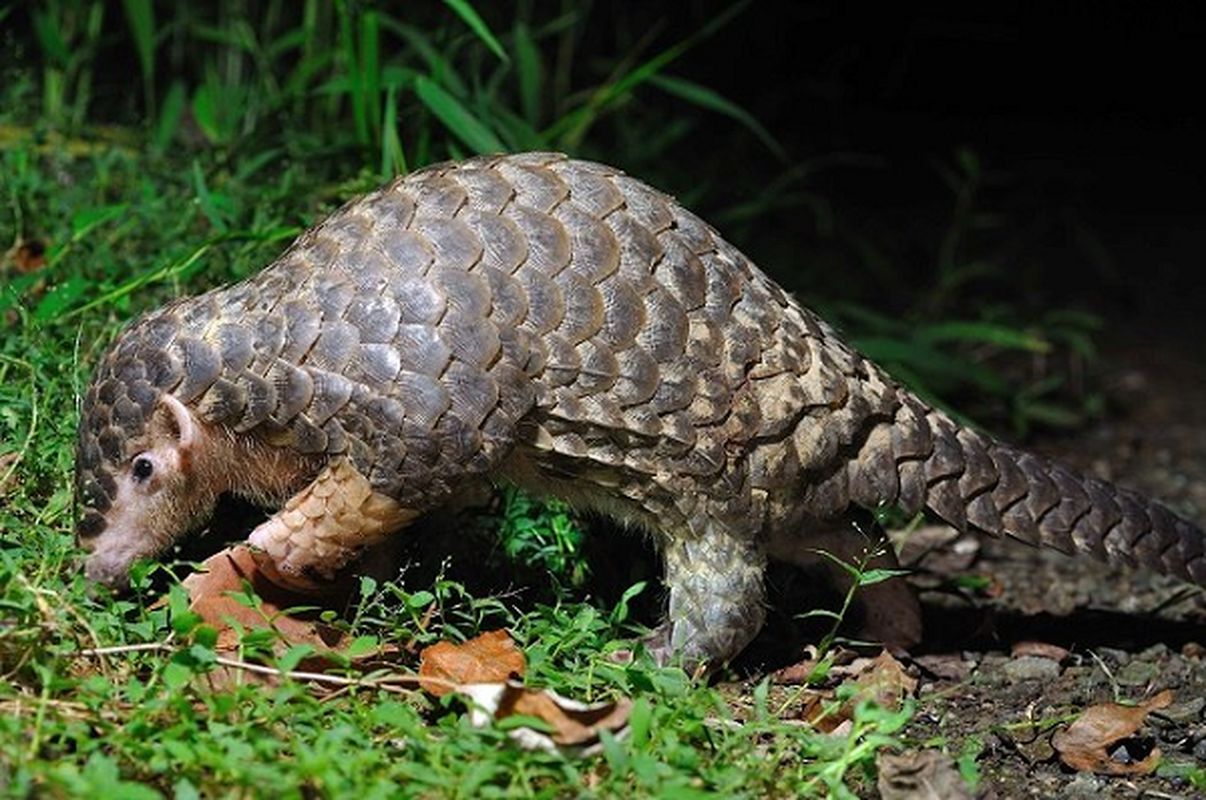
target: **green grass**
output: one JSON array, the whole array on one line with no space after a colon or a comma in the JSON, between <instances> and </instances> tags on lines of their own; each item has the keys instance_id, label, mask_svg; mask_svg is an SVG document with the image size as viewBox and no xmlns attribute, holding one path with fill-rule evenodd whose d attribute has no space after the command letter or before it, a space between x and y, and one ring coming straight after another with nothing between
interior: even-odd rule
<instances>
[{"instance_id":1,"label":"green grass","mask_svg":"<svg viewBox=\"0 0 1206 800\"><path fill-rule=\"evenodd\" d=\"M503 730L470 728L460 702L437 702L414 690L348 689L318 697L313 684L288 680L272 690L254 681L213 691L205 681L217 658L204 627L182 633L167 609L129 601L90 602L79 580L64 585L57 576L26 578L20 552L6 551L0 564L6 624L4 667L9 679L0 697L0 743L7 758L1 776L8 794L159 796L302 794L387 796L434 793L440 796L551 796L578 795L699 796L703 789L746 796L790 794L809 786L843 787L849 770L865 770L876 747L890 745L905 716L863 706L850 736L830 739L769 716L764 695L740 725L717 691L691 682L679 670L615 665L602 656L624 629L589 606L542 608L519 618L487 600L485 610L450 584L432 587L442 608L440 636L466 635L482 625L506 624L525 645L531 667L527 682L586 699L622 694L637 697L628 738L606 741L602 757L579 759L522 751L507 744ZM370 598L354 629L403 642L415 634L408 614L389 612L388 590ZM170 641L170 648L82 656L87 648ZM61 545L53 556L63 560L69 555Z\"/></svg>"},{"instance_id":2,"label":"green grass","mask_svg":"<svg viewBox=\"0 0 1206 800\"><path fill-rule=\"evenodd\" d=\"M638 31L591 50L579 5L519 3L513 15L459 0L424 5L403 18L367 3L288 2L161 5L58 0L25 15L13 4L0 6L0 20L25 24L30 48L0 79L0 228L9 243L34 239L46 244L46 267L26 274L5 263L0 298L0 792L7 796L545 796L845 796L871 779L875 752L895 745L908 715L861 704L848 734L828 738L769 711L765 681L735 700L675 669L615 665L607 655L641 635L629 607L632 591L611 603L591 601L582 527L566 508L507 493L487 522L502 531L495 563L517 575L553 574L542 604L474 594L442 574L418 585L366 584L342 623L353 634L402 645L463 638L504 626L526 650L530 682L585 700L624 695L636 698L630 735L585 760L525 752L508 745L503 730L469 728L463 704L381 686L326 687L295 680L209 689L206 677L217 664L211 633L147 596L89 599L72 536L71 482L77 398L102 350L126 321L175 297L251 274L323 213L387 176L437 160L485 150L547 148L607 159L664 183L675 148L703 126L729 126L786 178L728 216L738 229L781 204L819 219L837 213L810 189L807 159L785 169L786 148L736 101L673 72L676 62L744 9L743 4L670 41ZM1020 428L1042 421L1075 421L1042 381L1009 381L1006 354L1090 353L1083 320L1068 316L1029 324L1008 308L969 318L955 313L968 275L983 274L967 232L976 229L977 166L964 158L949 235L940 244L942 275L918 326L833 302L865 347L937 397L956 394L969 382ZM679 161L677 184L688 203L704 193L708 169ZM866 257L853 268L874 275L880 242L857 241ZM109 66L121 51L135 67L136 81ZM248 634L245 649L264 649L262 634ZM666 120L667 97L680 113Z\"/></svg>"}]
</instances>

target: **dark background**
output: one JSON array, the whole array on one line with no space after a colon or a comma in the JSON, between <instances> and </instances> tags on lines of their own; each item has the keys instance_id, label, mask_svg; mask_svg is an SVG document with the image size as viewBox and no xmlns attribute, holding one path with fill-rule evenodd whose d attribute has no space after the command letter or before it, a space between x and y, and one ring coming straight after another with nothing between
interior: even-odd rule
<instances>
[{"instance_id":1,"label":"dark background","mask_svg":"<svg viewBox=\"0 0 1206 800\"><path fill-rule=\"evenodd\" d=\"M1011 225L1023 232L1038 216L1059 217L1069 211L1104 249L1086 246L1075 231L1048 224L1022 261L1039 251L1043 262L1018 290L1040 294L1041 303L1088 305L1110 314L1141 313L1153 323L1179 328L1206 313L1202 262L1206 249L1204 62L1205 47L1200 9L1188 3L1122 4L1084 3L967 4L893 9L870 3L755 3L713 38L687 55L675 69L743 104L799 159L836 151L882 156L881 169L837 170L820 176L821 192L848 217L883 221L901 231L916 225L921 256L905 259L924 281L926 240L948 215L952 198L933 167L962 146L970 147L997 177ZM731 166L740 170L764 156L750 146L738 148ZM691 7L698 24L717 11L717 4L701 3Z\"/></svg>"}]
</instances>

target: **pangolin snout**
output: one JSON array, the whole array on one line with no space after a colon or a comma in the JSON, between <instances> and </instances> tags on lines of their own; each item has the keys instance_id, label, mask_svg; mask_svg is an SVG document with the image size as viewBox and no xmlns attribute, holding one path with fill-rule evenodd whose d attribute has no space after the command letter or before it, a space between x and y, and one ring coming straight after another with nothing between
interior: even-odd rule
<instances>
[{"instance_id":1,"label":"pangolin snout","mask_svg":"<svg viewBox=\"0 0 1206 800\"><path fill-rule=\"evenodd\" d=\"M123 591L129 588L129 564L120 559L115 559L102 552L95 552L85 560L85 575L90 583L102 585L114 591Z\"/></svg>"}]
</instances>

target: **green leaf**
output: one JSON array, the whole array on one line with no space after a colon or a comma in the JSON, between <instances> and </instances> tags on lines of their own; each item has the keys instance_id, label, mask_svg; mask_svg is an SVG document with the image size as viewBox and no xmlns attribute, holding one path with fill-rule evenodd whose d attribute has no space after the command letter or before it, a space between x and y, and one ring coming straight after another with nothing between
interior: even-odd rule
<instances>
[{"instance_id":1,"label":"green leaf","mask_svg":"<svg viewBox=\"0 0 1206 800\"><path fill-rule=\"evenodd\" d=\"M409 608L416 609L425 608L435 601L435 597L430 591L422 590L410 595L406 598L406 604Z\"/></svg>"},{"instance_id":2,"label":"green leaf","mask_svg":"<svg viewBox=\"0 0 1206 800\"><path fill-rule=\"evenodd\" d=\"M211 665L216 662L217 656L213 649L199 643L194 643L187 651L189 657L193 659L194 663L198 665Z\"/></svg>"},{"instance_id":3,"label":"green leaf","mask_svg":"<svg viewBox=\"0 0 1206 800\"><path fill-rule=\"evenodd\" d=\"M511 730L521 728L529 728L536 731L547 733L556 733L556 728L550 723L545 720L535 716L522 714L515 714L496 720L496 726L501 730Z\"/></svg>"},{"instance_id":4,"label":"green leaf","mask_svg":"<svg viewBox=\"0 0 1206 800\"><path fill-rule=\"evenodd\" d=\"M201 616L190 610L190 601L186 590L178 584L174 584L169 588L168 601L168 607L173 631L180 636L189 635L202 621Z\"/></svg>"},{"instance_id":5,"label":"green leaf","mask_svg":"<svg viewBox=\"0 0 1206 800\"><path fill-rule=\"evenodd\" d=\"M212 651L216 648L218 639L218 632L216 628L210 625L201 624L197 626L193 632L193 636L195 643Z\"/></svg>"},{"instance_id":6,"label":"green leaf","mask_svg":"<svg viewBox=\"0 0 1206 800\"><path fill-rule=\"evenodd\" d=\"M187 103L187 97L185 85L182 80L177 80L172 83L165 97L156 121L151 143L153 150L157 153L162 153L166 151L174 138Z\"/></svg>"},{"instance_id":7,"label":"green leaf","mask_svg":"<svg viewBox=\"0 0 1206 800\"><path fill-rule=\"evenodd\" d=\"M292 672L307 657L314 653L315 649L312 645L304 644L299 644L291 647L276 661L276 668L284 672Z\"/></svg>"},{"instance_id":8,"label":"green leaf","mask_svg":"<svg viewBox=\"0 0 1206 800\"><path fill-rule=\"evenodd\" d=\"M648 699L644 697L638 697L634 703L631 710L628 723L629 739L632 748L638 752L648 745L653 716L652 707Z\"/></svg>"},{"instance_id":9,"label":"green leaf","mask_svg":"<svg viewBox=\"0 0 1206 800\"><path fill-rule=\"evenodd\" d=\"M154 64L155 24L153 3L149 0L123 0L123 4L129 26L132 33L141 70L144 78L149 78L153 74Z\"/></svg>"},{"instance_id":10,"label":"green leaf","mask_svg":"<svg viewBox=\"0 0 1206 800\"><path fill-rule=\"evenodd\" d=\"M610 771L615 775L623 776L628 772L630 764L627 750L608 730L600 730L599 735L600 742L603 747L603 754L608 764Z\"/></svg>"},{"instance_id":11,"label":"green leaf","mask_svg":"<svg viewBox=\"0 0 1206 800\"><path fill-rule=\"evenodd\" d=\"M76 300L85 294L91 287L88 281L78 276L74 276L61 283L54 286L39 302L33 314L35 321L44 322L58 318L64 311L72 306Z\"/></svg>"},{"instance_id":12,"label":"green leaf","mask_svg":"<svg viewBox=\"0 0 1206 800\"><path fill-rule=\"evenodd\" d=\"M445 0L445 4L461 17L470 28L495 55L505 63L510 61L501 44L489 29L484 21L470 3L465 0Z\"/></svg>"},{"instance_id":13,"label":"green leaf","mask_svg":"<svg viewBox=\"0 0 1206 800\"><path fill-rule=\"evenodd\" d=\"M953 321L924 326L918 331L917 338L921 341L932 343L949 341L980 342L1030 352L1041 353L1050 352L1051 344L1033 333L1004 325L978 321Z\"/></svg>"},{"instance_id":14,"label":"green leaf","mask_svg":"<svg viewBox=\"0 0 1206 800\"><path fill-rule=\"evenodd\" d=\"M977 788L981 780L981 775L977 761L984 749L984 743L978 738L974 736L966 741L956 761L957 767L961 777L973 791Z\"/></svg>"},{"instance_id":15,"label":"green leaf","mask_svg":"<svg viewBox=\"0 0 1206 800\"><path fill-rule=\"evenodd\" d=\"M48 13L34 11L34 26L39 45L52 62L63 64L68 61L69 55L54 19Z\"/></svg>"},{"instance_id":16,"label":"green leaf","mask_svg":"<svg viewBox=\"0 0 1206 800\"><path fill-rule=\"evenodd\" d=\"M165 685L170 689L174 691L178 690L186 686L192 678L193 673L191 669L183 664L174 661L170 661L164 666L162 674Z\"/></svg>"},{"instance_id":17,"label":"green leaf","mask_svg":"<svg viewBox=\"0 0 1206 800\"><path fill-rule=\"evenodd\" d=\"M415 81L416 92L421 102L458 138L477 153L497 153L505 150L503 144L491 130L477 118L458 100L426 76L418 76Z\"/></svg>"},{"instance_id":18,"label":"green leaf","mask_svg":"<svg viewBox=\"0 0 1206 800\"><path fill-rule=\"evenodd\" d=\"M72 240L77 241L81 240L98 227L125 215L129 209L129 204L124 203L112 205L100 206L83 210L73 216L72 221Z\"/></svg>"},{"instance_id":19,"label":"green leaf","mask_svg":"<svg viewBox=\"0 0 1206 800\"><path fill-rule=\"evenodd\" d=\"M379 647L379 639L375 636L357 636L344 652L350 658L356 658L371 653Z\"/></svg>"},{"instance_id":20,"label":"green leaf","mask_svg":"<svg viewBox=\"0 0 1206 800\"><path fill-rule=\"evenodd\" d=\"M668 93L699 107L724 115L740 123L753 133L778 158L784 161L788 160L787 154L781 145L752 114L710 88L686 79L664 74L650 76L650 83Z\"/></svg>"},{"instance_id":21,"label":"green leaf","mask_svg":"<svg viewBox=\"0 0 1206 800\"><path fill-rule=\"evenodd\" d=\"M892 578L904 576L910 574L910 570L898 569L878 569L869 569L859 573L857 578L859 586L868 586L888 580Z\"/></svg>"},{"instance_id":22,"label":"green leaf","mask_svg":"<svg viewBox=\"0 0 1206 800\"><path fill-rule=\"evenodd\" d=\"M520 104L523 118L529 125L534 126L538 124L540 113L540 91L543 75L543 68L538 50L526 25L519 21L514 27L514 43L517 79L519 84Z\"/></svg>"}]
</instances>

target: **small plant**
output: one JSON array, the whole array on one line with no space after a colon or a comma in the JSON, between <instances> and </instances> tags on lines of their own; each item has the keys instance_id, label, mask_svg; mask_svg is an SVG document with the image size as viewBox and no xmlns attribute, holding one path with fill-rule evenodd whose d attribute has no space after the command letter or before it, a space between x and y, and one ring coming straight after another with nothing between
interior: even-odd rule
<instances>
[{"instance_id":1,"label":"small plant","mask_svg":"<svg viewBox=\"0 0 1206 800\"><path fill-rule=\"evenodd\" d=\"M832 655L832 648L839 640L839 631L854 600L860 590L887 580L907 575L909 571L904 569L870 568L870 564L885 555L890 545L886 540L868 534L854 523L855 532L867 542L868 546L855 561L848 561L822 549L815 549L811 551L834 564L850 576L851 581L838 610L813 609L801 614L800 618L828 618L832 620L830 628L817 645L818 662L823 665Z\"/></svg>"},{"instance_id":2,"label":"small plant","mask_svg":"<svg viewBox=\"0 0 1206 800\"><path fill-rule=\"evenodd\" d=\"M859 780L870 782L874 775L875 756L880 750L901 748L901 740L897 737L915 713L914 703L908 700L897 712L882 708L873 701L864 699L857 702L851 721L851 728L847 735L824 743L815 763L805 771L812 776L802 787L805 792L818 790L823 786L828 796L839 798L857 798L848 785L850 773L857 771ZM838 691L838 702L849 700L851 690L844 687Z\"/></svg>"},{"instance_id":3,"label":"small plant","mask_svg":"<svg viewBox=\"0 0 1206 800\"><path fill-rule=\"evenodd\" d=\"M583 532L575 522L567 504L557 499L535 500L512 486L502 490L503 509L498 522L498 535L507 558L517 563L527 564L541 571L547 571L568 587L580 588L586 581L590 568L581 550Z\"/></svg>"}]
</instances>

